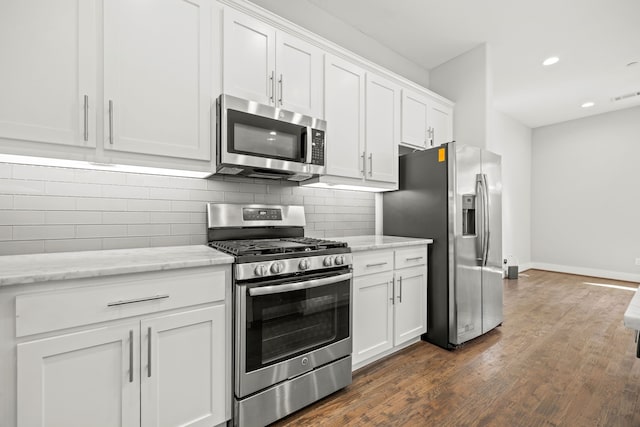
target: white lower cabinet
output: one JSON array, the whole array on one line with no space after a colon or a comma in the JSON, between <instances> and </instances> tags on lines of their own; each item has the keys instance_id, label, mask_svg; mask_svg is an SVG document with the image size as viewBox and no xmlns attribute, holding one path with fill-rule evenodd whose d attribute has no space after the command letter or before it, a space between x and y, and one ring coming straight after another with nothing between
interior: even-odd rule
<instances>
[{"instance_id":1,"label":"white lower cabinet","mask_svg":"<svg viewBox=\"0 0 640 427\"><path fill-rule=\"evenodd\" d=\"M373 250L354 253L353 318L353 370L357 369L402 348L407 344L418 339L420 335L426 332L427 264L427 245L387 250Z\"/></svg>"},{"instance_id":2,"label":"white lower cabinet","mask_svg":"<svg viewBox=\"0 0 640 427\"><path fill-rule=\"evenodd\" d=\"M74 301L93 307L103 307L94 312L99 320L105 311L111 311L119 319L74 329L70 333L63 330L42 338L27 336L26 341L17 343L17 426L90 426L94 427L169 426L209 427L226 422L230 417L229 323L225 287L230 274L218 271L209 275L206 271L183 276L171 272L166 280L157 274L146 280L124 281L138 297L123 299L115 292L104 300L104 287L94 286L17 296L18 330L44 330L46 325L35 311L43 300L56 301L56 296L64 295L71 306ZM195 295L200 298L201 304L179 307L180 303ZM68 324L86 316L59 312L58 316L70 318ZM115 291L122 288L121 283L110 283L104 286ZM22 318L21 313L33 313L32 320ZM205 280L209 280L210 291L201 286ZM181 290L172 289L172 283L181 283ZM21 328L22 321L32 324L31 328ZM140 297L146 293L150 298Z\"/></svg>"}]
</instances>

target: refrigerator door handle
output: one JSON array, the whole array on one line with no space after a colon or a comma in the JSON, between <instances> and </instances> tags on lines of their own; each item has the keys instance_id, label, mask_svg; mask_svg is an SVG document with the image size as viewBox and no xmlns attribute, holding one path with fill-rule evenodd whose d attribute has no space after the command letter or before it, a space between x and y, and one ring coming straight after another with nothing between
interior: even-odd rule
<instances>
[{"instance_id":1,"label":"refrigerator door handle","mask_svg":"<svg viewBox=\"0 0 640 427\"><path fill-rule=\"evenodd\" d=\"M483 196L484 188L482 182L482 174L476 174L476 193L477 197L476 204L476 222L477 226L476 237L476 259L482 265L484 261L484 238L485 240L484 219L485 212L484 209L484 194Z\"/></svg>"},{"instance_id":2,"label":"refrigerator door handle","mask_svg":"<svg viewBox=\"0 0 640 427\"><path fill-rule=\"evenodd\" d=\"M487 182L487 178L486 174L481 174L482 178L483 196L483 211L484 209L483 218L484 223L483 226L484 241L483 244L483 257L482 265L486 266L488 262L488 258L490 243L490 216L489 191Z\"/></svg>"}]
</instances>

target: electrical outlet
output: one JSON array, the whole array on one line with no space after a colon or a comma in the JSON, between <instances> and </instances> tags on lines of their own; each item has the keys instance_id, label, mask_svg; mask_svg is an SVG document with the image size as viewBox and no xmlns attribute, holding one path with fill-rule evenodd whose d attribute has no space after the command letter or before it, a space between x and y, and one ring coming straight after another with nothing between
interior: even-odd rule
<instances>
[{"instance_id":1,"label":"electrical outlet","mask_svg":"<svg viewBox=\"0 0 640 427\"><path fill-rule=\"evenodd\" d=\"M635 265L636 265L640 266L640 258L636 258L635 261Z\"/></svg>"}]
</instances>

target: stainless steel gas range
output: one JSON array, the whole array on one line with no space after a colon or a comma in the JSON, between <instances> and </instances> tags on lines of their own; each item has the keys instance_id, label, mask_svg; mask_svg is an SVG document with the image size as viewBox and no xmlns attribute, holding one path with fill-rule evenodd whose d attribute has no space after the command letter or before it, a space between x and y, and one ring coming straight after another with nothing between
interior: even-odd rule
<instances>
[{"instance_id":1,"label":"stainless steel gas range","mask_svg":"<svg viewBox=\"0 0 640 427\"><path fill-rule=\"evenodd\" d=\"M352 331L351 320L352 258L347 243L304 237L305 216L303 206L210 203L207 208L209 246L235 256L234 271L234 426L264 426L348 385L352 380L351 371Z\"/></svg>"}]
</instances>

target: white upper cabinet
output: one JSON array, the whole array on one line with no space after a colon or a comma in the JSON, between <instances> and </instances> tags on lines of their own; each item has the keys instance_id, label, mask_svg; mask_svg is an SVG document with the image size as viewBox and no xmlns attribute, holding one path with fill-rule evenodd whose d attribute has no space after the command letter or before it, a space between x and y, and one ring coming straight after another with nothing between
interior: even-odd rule
<instances>
[{"instance_id":1,"label":"white upper cabinet","mask_svg":"<svg viewBox=\"0 0 640 427\"><path fill-rule=\"evenodd\" d=\"M418 148L426 148L439 145L445 142L450 142L453 138L453 109L452 105L437 101L426 94L422 94L411 90L402 89L402 129L401 144L411 147Z\"/></svg>"},{"instance_id":2,"label":"white upper cabinet","mask_svg":"<svg viewBox=\"0 0 640 427\"><path fill-rule=\"evenodd\" d=\"M96 37L95 0L63 0L54 2L47 0L3 0L0 4L0 57L2 61L0 68L0 138L4 138L85 147L95 147L96 87Z\"/></svg>"},{"instance_id":3,"label":"white upper cabinet","mask_svg":"<svg viewBox=\"0 0 640 427\"><path fill-rule=\"evenodd\" d=\"M398 145L400 138L400 88L389 81L373 74L368 72L366 90L366 130L365 134L366 142L366 161L365 165L366 179L394 183L398 181L397 173L398 169Z\"/></svg>"},{"instance_id":4,"label":"white upper cabinet","mask_svg":"<svg viewBox=\"0 0 640 427\"><path fill-rule=\"evenodd\" d=\"M364 124L365 114L364 110L365 82L365 71L351 63L326 54L325 61L325 119L327 123L327 173L330 175L360 179L364 177Z\"/></svg>"},{"instance_id":5,"label":"white upper cabinet","mask_svg":"<svg viewBox=\"0 0 640 427\"><path fill-rule=\"evenodd\" d=\"M210 122L211 86L211 7L208 0L196 1L174 0L151 1L133 0L110 0L104 2L104 97L105 149L204 160L211 159Z\"/></svg>"},{"instance_id":6,"label":"white upper cabinet","mask_svg":"<svg viewBox=\"0 0 640 427\"><path fill-rule=\"evenodd\" d=\"M264 22L229 8L223 10L223 92L232 95L315 117L322 117L322 51L311 44L289 34L277 30Z\"/></svg>"},{"instance_id":7,"label":"white upper cabinet","mask_svg":"<svg viewBox=\"0 0 640 427\"><path fill-rule=\"evenodd\" d=\"M330 55L325 56L325 116L327 123L327 173L330 177L320 178L320 181L349 185L370 186L392 189L397 188L397 161L400 132L400 88L391 82L375 74L368 72L352 63ZM354 180L340 180L336 177L348 178Z\"/></svg>"}]
</instances>

